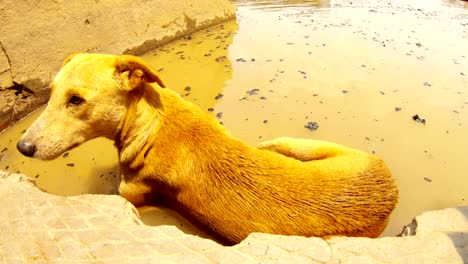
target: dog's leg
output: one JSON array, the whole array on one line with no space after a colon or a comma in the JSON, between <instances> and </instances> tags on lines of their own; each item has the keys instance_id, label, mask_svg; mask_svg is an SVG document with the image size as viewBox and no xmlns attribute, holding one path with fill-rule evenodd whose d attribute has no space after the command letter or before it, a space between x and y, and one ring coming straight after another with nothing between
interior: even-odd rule
<instances>
[{"instance_id":1,"label":"dog's leg","mask_svg":"<svg viewBox=\"0 0 468 264\"><path fill-rule=\"evenodd\" d=\"M120 183L119 188L119 195L120 195L136 206L139 206L145 203L145 194L151 192L151 188L142 184L136 184L132 182L125 182L123 179Z\"/></svg>"},{"instance_id":2,"label":"dog's leg","mask_svg":"<svg viewBox=\"0 0 468 264\"><path fill-rule=\"evenodd\" d=\"M301 161L306 161L324 159L340 155L348 154L357 151L350 148L341 145L326 141L315 140L299 139L285 137L281 137L270 141L266 141L261 143L257 145L257 148L271 151L276 152L285 156L294 158Z\"/></svg>"}]
</instances>

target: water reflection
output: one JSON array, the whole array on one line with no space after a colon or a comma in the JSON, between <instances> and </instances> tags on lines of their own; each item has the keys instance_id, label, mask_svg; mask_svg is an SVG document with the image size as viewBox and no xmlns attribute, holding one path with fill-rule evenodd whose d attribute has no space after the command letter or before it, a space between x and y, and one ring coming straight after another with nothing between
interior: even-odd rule
<instances>
[{"instance_id":1,"label":"water reflection","mask_svg":"<svg viewBox=\"0 0 468 264\"><path fill-rule=\"evenodd\" d=\"M254 8L263 10L267 11L287 8L294 7L305 7L326 8L330 8L330 0L272 0L266 1L262 0L258 1L244 0L235 0L234 3L239 6L249 6Z\"/></svg>"},{"instance_id":2,"label":"water reflection","mask_svg":"<svg viewBox=\"0 0 468 264\"><path fill-rule=\"evenodd\" d=\"M468 9L468 1L454 0L442 0L444 5L450 6L459 7L463 8Z\"/></svg>"}]
</instances>

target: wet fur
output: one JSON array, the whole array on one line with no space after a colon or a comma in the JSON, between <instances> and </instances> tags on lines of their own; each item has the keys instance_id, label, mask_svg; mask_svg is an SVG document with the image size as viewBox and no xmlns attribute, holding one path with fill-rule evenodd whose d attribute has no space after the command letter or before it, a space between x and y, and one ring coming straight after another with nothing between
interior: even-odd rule
<instances>
[{"instance_id":1,"label":"wet fur","mask_svg":"<svg viewBox=\"0 0 468 264\"><path fill-rule=\"evenodd\" d=\"M214 235L225 244L236 244L252 232L324 237L334 235L377 237L384 229L398 199L398 191L388 169L380 158L348 147L324 141L283 138L262 143L257 147L252 147L233 137L212 117L170 90L156 85L151 77L155 73L141 61L120 71L119 57L104 57L109 61L108 66L115 68L114 75L108 77L114 80L116 94L126 91L123 110L112 135L103 135L114 139L119 152L120 165L122 169L122 179L119 190L121 195L136 205L151 204L161 204L175 209L195 224ZM100 83L88 83L94 89L99 89ZM82 72L89 79L94 73ZM93 54L85 56L104 56Z\"/></svg>"}]
</instances>

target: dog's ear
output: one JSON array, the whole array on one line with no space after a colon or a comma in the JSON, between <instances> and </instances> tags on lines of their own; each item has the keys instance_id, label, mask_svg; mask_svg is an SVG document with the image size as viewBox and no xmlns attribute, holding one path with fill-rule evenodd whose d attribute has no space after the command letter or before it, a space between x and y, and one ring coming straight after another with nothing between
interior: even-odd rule
<instances>
[{"instance_id":1,"label":"dog's ear","mask_svg":"<svg viewBox=\"0 0 468 264\"><path fill-rule=\"evenodd\" d=\"M156 82L160 87L165 88L165 86L161 79L157 76L156 72L147 65L143 59L134 56L128 55L122 55L117 59L116 69L121 73L128 72L128 76L130 89L134 89L140 85L141 81L146 81L144 82L152 83Z\"/></svg>"},{"instance_id":2,"label":"dog's ear","mask_svg":"<svg viewBox=\"0 0 468 264\"><path fill-rule=\"evenodd\" d=\"M68 63L75 57L81 53L75 53L70 55L64 60L64 61L61 66L62 69L67 63Z\"/></svg>"}]
</instances>

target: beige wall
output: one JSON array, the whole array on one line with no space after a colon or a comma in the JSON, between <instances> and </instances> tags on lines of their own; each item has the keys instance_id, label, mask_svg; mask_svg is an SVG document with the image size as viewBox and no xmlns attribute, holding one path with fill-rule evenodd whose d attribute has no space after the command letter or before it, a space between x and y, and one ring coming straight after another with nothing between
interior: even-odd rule
<instances>
[{"instance_id":1,"label":"beige wall","mask_svg":"<svg viewBox=\"0 0 468 264\"><path fill-rule=\"evenodd\" d=\"M235 6L228 0L97 0L77 1L55 0L30 1L2 0L0 4L0 16L2 20L0 28L0 131L12 121L17 120L47 101L49 93L47 85L60 66L62 62L69 54L77 52L93 52L119 54L125 53L138 54L194 31L235 17Z\"/></svg>"}]
</instances>

